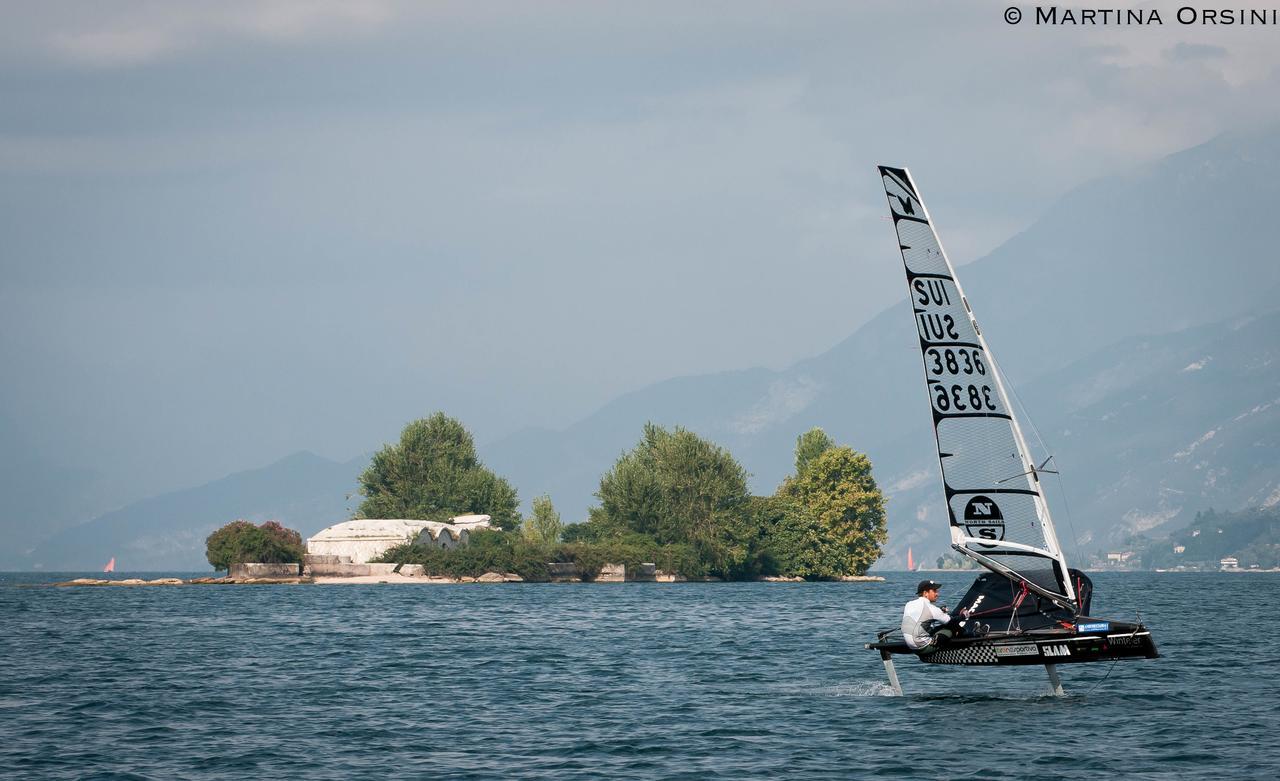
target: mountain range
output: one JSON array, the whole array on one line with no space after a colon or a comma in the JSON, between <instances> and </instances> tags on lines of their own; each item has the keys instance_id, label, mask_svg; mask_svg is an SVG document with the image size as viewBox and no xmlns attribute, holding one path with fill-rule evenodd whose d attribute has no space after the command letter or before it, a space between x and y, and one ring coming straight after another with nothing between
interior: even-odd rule
<instances>
[{"instance_id":1,"label":"mountain range","mask_svg":"<svg viewBox=\"0 0 1280 781\"><path fill-rule=\"evenodd\" d=\"M1099 546L1126 529L1152 528L1208 504L1229 507L1272 501L1280 471L1252 444L1276 441L1272 402L1280 393L1274 364L1275 318L1258 316L1280 306L1280 265L1266 230L1269 204L1280 203L1280 133L1224 136L1140 169L1088 184L1064 196L1028 229L957 273L1001 368L1046 433L1065 468L1065 507L1075 511L1061 537ZM729 448L752 473L755 492L770 493L790 470L795 436L814 425L871 456L879 482L889 494L890 538L886 562L904 564L908 545L925 561L948 545L915 331L905 296L832 349L782 371L754 370L675 379L620 398L563 431L528 430L486 448L492 467L518 478L522 491L549 492L569 518L582 517L600 474L622 450L634 444L644 421L685 426ZM1174 456L1212 430L1232 431L1194 458ZM883 262L900 262L892 231L887 225L885 247L863 251ZM1190 489L1209 473L1219 476L1212 486ZM934 215L944 243L948 224ZM1235 437L1256 437L1243 451ZM928 200L928 179L916 174ZM1181 370L1206 358L1199 370Z\"/></svg>"},{"instance_id":2,"label":"mountain range","mask_svg":"<svg viewBox=\"0 0 1280 781\"><path fill-rule=\"evenodd\" d=\"M258 523L274 519L302 533L304 539L327 526L350 517L357 475L369 464L367 454L342 464L307 452L299 452L261 468L236 473L204 485L145 499L77 525L64 528L34 548L26 557L26 567L58 571L90 570L102 567L110 557L116 559L119 571L198 571L211 569L205 557L205 539L212 531L233 520L244 519Z\"/></svg>"},{"instance_id":3,"label":"mountain range","mask_svg":"<svg viewBox=\"0 0 1280 781\"><path fill-rule=\"evenodd\" d=\"M1280 438L1280 368L1275 337L1280 333L1280 266L1268 232L1271 207L1280 200L1280 132L1223 136L1150 165L1087 184L1063 196L1039 220L988 255L958 270L970 301L1003 371L1048 444L1038 450L1062 471L1062 494L1050 496L1065 545L1099 547L1134 531L1153 531L1212 507L1227 509L1280 503L1280 465L1269 457ZM905 296L828 351L781 370L755 369L676 378L624 395L563 430L529 429L480 447L488 466L515 482L523 499L548 492L568 521L582 520L602 473L639 438L644 422L684 426L728 448L752 474L752 490L769 494L791 468L795 436L813 426L870 455L889 500L890 540L882 566L902 566L908 545L923 562L947 549L947 535L914 329ZM148 568L179 569L182 562L203 563L203 534L234 517L279 517L307 533L347 516L346 497L367 457L340 464L306 454L197 488L151 499L61 531L24 557L22 564L83 568L126 549ZM887 224L884 245L851 251L861 262L900 263L891 226ZM928 172L914 171L915 176L928 200ZM935 215L945 245L947 215Z\"/></svg>"}]
</instances>

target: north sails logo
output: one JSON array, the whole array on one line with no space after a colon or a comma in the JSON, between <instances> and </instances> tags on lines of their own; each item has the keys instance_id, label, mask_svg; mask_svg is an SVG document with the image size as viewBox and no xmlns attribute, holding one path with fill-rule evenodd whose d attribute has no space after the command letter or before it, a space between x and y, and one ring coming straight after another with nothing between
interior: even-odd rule
<instances>
[{"instance_id":1,"label":"north sails logo","mask_svg":"<svg viewBox=\"0 0 1280 781\"><path fill-rule=\"evenodd\" d=\"M963 516L966 533L970 536L993 541L1004 540L1005 524L1001 510L993 500L983 495L976 495L969 500L965 507Z\"/></svg>"},{"instance_id":2,"label":"north sails logo","mask_svg":"<svg viewBox=\"0 0 1280 781\"><path fill-rule=\"evenodd\" d=\"M989 501L983 502L973 501L970 506L975 517L992 517L995 509L994 503Z\"/></svg>"}]
</instances>

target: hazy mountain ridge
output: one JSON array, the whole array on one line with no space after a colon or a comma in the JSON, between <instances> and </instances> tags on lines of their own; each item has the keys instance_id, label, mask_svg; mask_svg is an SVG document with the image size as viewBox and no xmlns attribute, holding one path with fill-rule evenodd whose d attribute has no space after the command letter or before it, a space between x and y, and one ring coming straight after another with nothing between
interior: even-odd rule
<instances>
[{"instance_id":1,"label":"hazy mountain ridge","mask_svg":"<svg viewBox=\"0 0 1280 781\"><path fill-rule=\"evenodd\" d=\"M1060 424L1063 457L1081 465L1080 474L1095 488L1085 508L1097 517L1123 520L1098 541L1114 542L1126 531L1144 531L1172 523L1185 523L1195 512L1215 507L1234 510L1280 500L1280 468L1271 456L1280 444L1280 347L1274 339L1280 331L1280 314L1274 312L1247 320L1151 340L1127 352L1130 365L1153 353L1158 354L1146 376L1112 392L1104 398L1071 410ZM1106 443L1108 448L1089 447L1089 442Z\"/></svg>"},{"instance_id":2,"label":"hazy mountain ridge","mask_svg":"<svg viewBox=\"0 0 1280 781\"><path fill-rule=\"evenodd\" d=\"M1264 455L1280 445L1280 350L1270 336L1280 332L1280 312L1173 333L1125 339L1021 389L1062 470L1070 501L1054 503L1065 545L1074 525L1087 546L1121 541L1132 533L1180 523L1201 509L1280 503L1280 472ZM258 522L275 517L308 535L347 516L355 501L346 497L368 460L365 455L341 464L302 452L265 467L232 475L204 486L144 500L65 531L38 548L25 564L78 570L98 566L105 552L130 569L204 569L203 540L212 529L239 516ZM945 524L923 393L917 388L915 425L871 449L880 482L890 497L890 559L905 557L906 546L914 546L918 561L928 562L946 547ZM578 437L558 439L564 448L545 462L552 469L576 462L581 479L593 485L621 451L608 449L609 434L630 446L640 430L629 425L627 416L643 422L643 392L626 396L575 427ZM744 388L765 394L786 375L759 370L672 381L661 392L672 397L723 400L737 387L736 409L752 409L755 402ZM712 404L697 415L720 443L743 436L734 454L760 453L763 441L735 431L733 408L717 417ZM789 459L792 434L786 433L777 444ZM534 441L553 432L530 430L524 434ZM1057 482L1050 479L1051 500L1056 499Z\"/></svg>"},{"instance_id":3,"label":"hazy mountain ridge","mask_svg":"<svg viewBox=\"0 0 1280 781\"><path fill-rule=\"evenodd\" d=\"M1222 568L1222 559L1234 556L1239 569L1266 569L1280 566L1280 504L1274 503L1268 506L1236 512L1207 511L1196 515L1182 528L1170 532L1166 538L1141 535L1130 541L1126 550L1137 555L1128 561L1129 566L1138 565L1145 569L1187 569L1216 570Z\"/></svg>"},{"instance_id":4,"label":"hazy mountain ridge","mask_svg":"<svg viewBox=\"0 0 1280 781\"><path fill-rule=\"evenodd\" d=\"M1117 545L1132 534L1184 523L1197 512L1211 508L1242 508L1280 501L1280 467L1267 455L1280 445L1280 350L1272 335L1280 332L1280 312L1163 335L1129 338L1017 390L1032 410L1023 423L1037 423L1049 447L1041 447L1030 424L1026 431L1037 458L1055 457L1049 468L1061 470L1063 476L1044 478L1062 542L1071 555L1073 531L1084 550ZM903 556L908 543L932 556L947 544L935 457L931 451L914 464L915 471L929 474L927 482L896 492L891 498L891 556Z\"/></svg>"},{"instance_id":5,"label":"hazy mountain ridge","mask_svg":"<svg viewBox=\"0 0 1280 781\"><path fill-rule=\"evenodd\" d=\"M1038 222L984 258L960 269L961 281L999 361L1033 411L1056 428L1066 411L1084 415L1084 402L1125 404L1118 394L1168 368L1136 347L1143 340L1275 308L1280 279L1265 206L1280 201L1280 134L1225 136L1140 170L1088 184L1064 196ZM895 303L830 350L779 372L759 371L677 379L628 395L626 404L609 404L570 429L502 440L484 449L491 464L519 484L523 497L549 491L569 519L581 518L602 473L618 452L633 445L644 421L684 425L730 449L753 474L752 489L769 493L790 470L794 437L814 424L872 456L881 485L898 488L890 501L891 555L903 555L907 545L946 546L941 503L924 495L937 492L937 472L910 313L905 301ZM1186 478L1160 481L1146 466L1091 455L1111 451L1160 463L1161 448L1136 443L1116 449L1107 440L1119 430L1102 423L1084 428L1087 417L1076 424L1081 464L1110 463L1116 473L1091 477L1106 491L1067 487L1082 538L1102 541L1116 513L1134 526L1175 518L1185 503L1170 501ZM1266 400L1248 397L1238 385L1220 397L1201 399L1206 415L1192 415L1196 437ZM1192 433L1175 420L1147 419L1148 428L1125 435L1182 441ZM1236 491L1211 493L1227 504L1253 496L1271 480L1262 473L1241 481ZM888 227L885 246L861 254L900 264ZM1060 368L1073 362L1072 398L1054 392L1065 379ZM772 403L786 388L798 389L794 405ZM1215 370L1199 376L1202 381L1240 382ZM574 469L557 470L557 458L567 453L576 458ZM1184 347L1176 337L1165 347L1182 359ZM935 215L945 244L947 216ZM1064 444L1060 457L1074 460L1074 451ZM1230 343L1231 329L1221 324L1218 332ZM1107 364L1108 349L1125 358ZM918 181L928 200L928 177Z\"/></svg>"},{"instance_id":6,"label":"hazy mountain ridge","mask_svg":"<svg viewBox=\"0 0 1280 781\"><path fill-rule=\"evenodd\" d=\"M103 484L101 476L91 470L57 463L36 453L7 415L0 414L0 496L5 497L0 509L0 567L19 566L35 545L63 528L82 520L105 500L109 500L110 487Z\"/></svg>"},{"instance_id":7,"label":"hazy mountain ridge","mask_svg":"<svg viewBox=\"0 0 1280 781\"><path fill-rule=\"evenodd\" d=\"M1209 505L1229 509L1266 502L1280 486L1280 467L1260 452L1275 445L1280 427L1280 387L1275 356L1276 315L1254 316L1276 308L1280 271L1268 236L1266 206L1280 201L1280 134L1223 137L1145 168L1084 186L1063 197L1041 220L987 256L960 269L961 281L998 359L1047 435L1063 470L1068 502L1056 506L1065 543L1072 527L1093 545L1105 544L1109 534L1157 526ZM826 352L781 371L757 369L675 378L619 397L565 430L529 429L479 448L486 464L515 483L524 501L549 492L567 521L582 520L602 473L638 439L644 422L685 426L727 447L752 473L752 490L769 494L791 469L794 437L815 425L872 456L879 482L890 493L890 542L886 559L900 565L909 544L923 562L947 545L919 356L907 302L903 298ZM347 515L344 497L367 462L364 456L342 465L313 463L311 482L269 477L278 465L262 469L258 492L239 502L230 492L236 475L203 487L141 502L67 531L40 547L31 563L93 565L110 545L121 545L165 569L190 561L203 568L203 533L236 517L278 517L309 533ZM883 245L858 252L872 262L900 264L890 226ZM940 235L947 241L947 215L938 215ZM927 174L919 183L928 199Z\"/></svg>"},{"instance_id":8,"label":"hazy mountain ridge","mask_svg":"<svg viewBox=\"0 0 1280 781\"><path fill-rule=\"evenodd\" d=\"M356 477L367 464L367 455L341 464L307 452L297 453L264 467L236 473L204 485L143 500L66 529L39 545L28 558L27 566L53 570L80 570L100 567L113 556L120 570L172 570L195 571L210 569L205 557L205 538L215 529L239 517L256 522L275 519L301 532L304 538L331 524L350 517L349 507L355 507L346 497L356 488Z\"/></svg>"}]
</instances>

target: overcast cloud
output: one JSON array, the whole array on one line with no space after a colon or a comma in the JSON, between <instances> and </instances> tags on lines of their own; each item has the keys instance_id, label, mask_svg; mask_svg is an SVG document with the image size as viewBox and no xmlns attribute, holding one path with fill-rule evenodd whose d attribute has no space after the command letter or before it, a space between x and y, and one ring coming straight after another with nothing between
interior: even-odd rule
<instances>
[{"instance_id":1,"label":"overcast cloud","mask_svg":"<svg viewBox=\"0 0 1280 781\"><path fill-rule=\"evenodd\" d=\"M1199 143L1223 131L1272 124L1280 111L1280 27L1181 27L1165 2L1163 27L1048 27L1004 22L1004 2L733 3L82 2L4 3L0 42L0 411L40 458L96 470L122 486L121 500L210 479L306 448L343 460L392 438L406 420L440 409L460 417L484 441L526 425L565 425L618 394L671 376L761 365L779 367L829 348L901 294L900 271L874 165L908 164L924 189L955 261L966 264L1015 234L1074 184Z\"/></svg>"}]
</instances>

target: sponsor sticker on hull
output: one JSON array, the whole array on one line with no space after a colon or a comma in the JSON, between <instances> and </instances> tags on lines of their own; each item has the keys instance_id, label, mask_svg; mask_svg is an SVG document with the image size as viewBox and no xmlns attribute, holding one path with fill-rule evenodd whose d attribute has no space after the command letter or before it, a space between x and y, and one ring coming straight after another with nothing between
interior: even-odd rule
<instances>
[{"instance_id":1,"label":"sponsor sticker on hull","mask_svg":"<svg viewBox=\"0 0 1280 781\"><path fill-rule=\"evenodd\" d=\"M996 646L994 650L997 657L1016 656L1031 656L1038 655L1039 651L1038 647L1034 644L1020 644L1016 645Z\"/></svg>"},{"instance_id":2,"label":"sponsor sticker on hull","mask_svg":"<svg viewBox=\"0 0 1280 781\"><path fill-rule=\"evenodd\" d=\"M1042 655L1046 657L1066 657L1071 655L1069 647L1064 644L1059 645L1046 645L1041 648Z\"/></svg>"},{"instance_id":3,"label":"sponsor sticker on hull","mask_svg":"<svg viewBox=\"0 0 1280 781\"><path fill-rule=\"evenodd\" d=\"M1108 642L1114 646L1139 646L1143 644L1142 638L1135 634L1127 634L1125 635L1112 635L1108 637Z\"/></svg>"},{"instance_id":4,"label":"sponsor sticker on hull","mask_svg":"<svg viewBox=\"0 0 1280 781\"><path fill-rule=\"evenodd\" d=\"M1076 625L1076 632L1107 632L1111 629L1109 622L1089 622L1087 623L1080 623Z\"/></svg>"}]
</instances>

